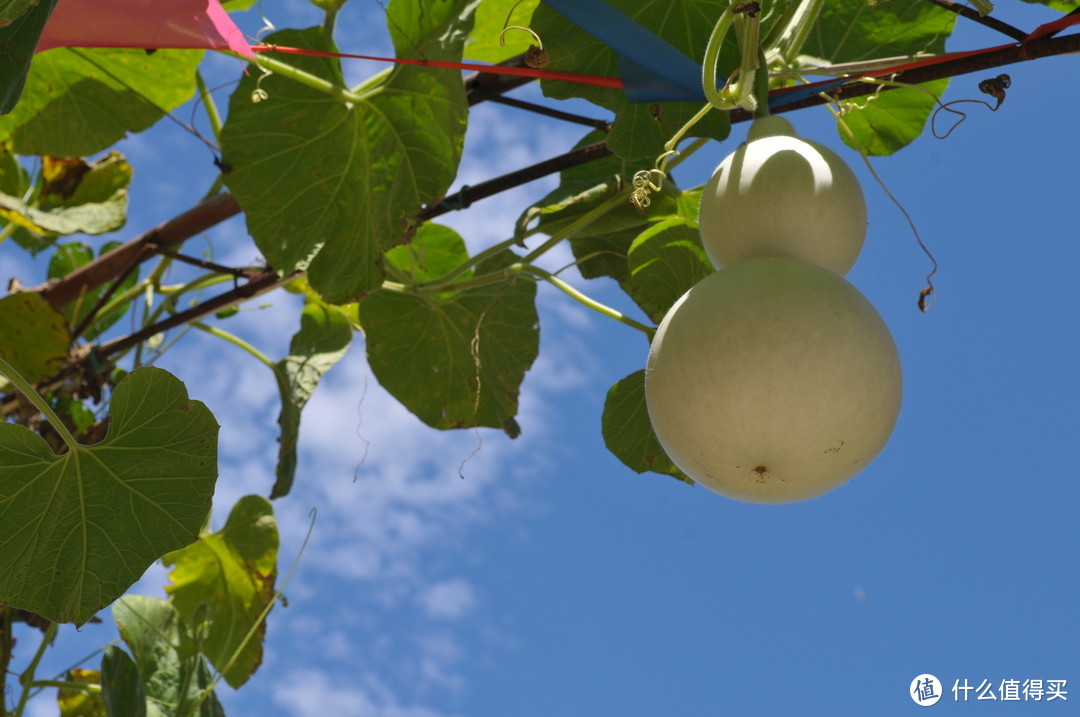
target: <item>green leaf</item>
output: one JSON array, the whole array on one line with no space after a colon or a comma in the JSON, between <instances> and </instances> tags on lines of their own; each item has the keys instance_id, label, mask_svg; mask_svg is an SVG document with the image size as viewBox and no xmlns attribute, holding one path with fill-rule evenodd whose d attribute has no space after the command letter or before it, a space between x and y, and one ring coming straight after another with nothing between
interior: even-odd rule
<instances>
[{"instance_id":1,"label":"green leaf","mask_svg":"<svg viewBox=\"0 0 1080 717\"><path fill-rule=\"evenodd\" d=\"M457 172L467 119L467 107L460 72L402 65L391 73L378 94L351 106L309 87L274 75L261 82L271 99L255 104L250 99L258 71L245 79L231 98L229 116L221 135L225 163L233 168L224 179L246 214L248 230L271 265L283 273L306 268L311 285L331 303L345 303L379 287L383 278L377 263L383 253L410 234L413 219L423 206L440 199ZM390 5L391 28L399 56L442 60L459 59L465 36L471 26L472 4L463 0L433 4L410 0L397 0ZM301 31L285 31L266 38L269 42L321 50L334 50L319 27ZM338 60L295 56L295 66L340 86L343 82ZM267 145L267 135L275 137L272 147Z\"/></svg>"},{"instance_id":2,"label":"green leaf","mask_svg":"<svg viewBox=\"0 0 1080 717\"><path fill-rule=\"evenodd\" d=\"M87 692L79 689L65 688L59 688L57 695L57 702L60 712L60 717L108 717L106 712L102 693ZM101 686L102 677L100 671L76 668L67 671L67 681L87 685Z\"/></svg>"},{"instance_id":3,"label":"green leaf","mask_svg":"<svg viewBox=\"0 0 1080 717\"><path fill-rule=\"evenodd\" d=\"M615 154L634 163L639 170L650 167L663 150L663 145L703 106L704 102L631 103L621 90L546 80L542 80L541 86L545 95L558 99L583 98L614 112L616 116L607 144ZM727 0L684 0L678 3L644 2L637 0L605 0L698 62L703 58L709 36L718 18L731 5ZM544 41L552 59L545 69L615 77L620 75L615 52L542 2L533 15L532 27ZM728 136L730 128L726 112L712 112L689 132L688 137L711 137L720 141ZM724 78L739 65L736 43L727 41L722 48L718 68L718 77Z\"/></svg>"},{"instance_id":4,"label":"green leaf","mask_svg":"<svg viewBox=\"0 0 1080 717\"><path fill-rule=\"evenodd\" d=\"M109 49L55 48L36 55L30 68L23 99L9 115L0 118L0 142L9 142L16 153L26 155L49 155L67 157L92 155L109 147L128 133L146 129L171 110L191 98L195 89L195 71L204 52L200 50L158 50L151 54L139 49Z\"/></svg>"},{"instance_id":5,"label":"green leaf","mask_svg":"<svg viewBox=\"0 0 1080 717\"><path fill-rule=\"evenodd\" d=\"M147 367L132 372L115 390L111 404L111 419L106 438L96 446L78 446L61 456L55 455L45 441L22 425L0 423L0 545L4 546L5 559L0 565L0 600L55 621L82 624L119 596L161 555L195 541L209 510L217 473L217 423L203 403L189 399L184 384L164 370Z\"/></svg>"},{"instance_id":6,"label":"green leaf","mask_svg":"<svg viewBox=\"0 0 1080 717\"><path fill-rule=\"evenodd\" d=\"M90 262L94 257L92 247L79 242L71 242L57 247L57 251L50 260L48 268L48 279L57 279L65 276ZM74 302L63 307L62 312L72 327L79 325L90 311L95 307L101 296L112 285L103 285L86 293ZM85 338L92 340L97 337L125 315L129 308L127 303L106 315L95 317L93 324L84 334ZM134 286L138 281L138 272L137 267L123 279L115 290L114 295L120 294ZM99 257L119 246L121 242L106 242L98 251Z\"/></svg>"},{"instance_id":7,"label":"green leaf","mask_svg":"<svg viewBox=\"0 0 1080 717\"><path fill-rule=\"evenodd\" d=\"M0 195L7 195L20 198L32 194L30 178L26 171L20 166L18 158L0 144ZM32 234L23 226L17 224L10 226L11 222L4 218L4 212L0 209L0 235L7 234L18 246L34 255L44 249L49 247L52 242L51 237L47 238ZM0 237L0 244L5 240Z\"/></svg>"},{"instance_id":8,"label":"green leaf","mask_svg":"<svg viewBox=\"0 0 1080 717\"><path fill-rule=\"evenodd\" d=\"M0 27L6 27L29 10L33 9L38 4L38 0L0 0Z\"/></svg>"},{"instance_id":9,"label":"green leaf","mask_svg":"<svg viewBox=\"0 0 1080 717\"><path fill-rule=\"evenodd\" d=\"M664 450L654 432L648 415L644 390L644 370L639 370L627 376L612 386L607 395L602 420L602 434L607 448L622 462L637 473L649 471L672 476L683 482L694 484L692 480L674 465Z\"/></svg>"},{"instance_id":10,"label":"green leaf","mask_svg":"<svg viewBox=\"0 0 1080 717\"><path fill-rule=\"evenodd\" d=\"M0 357L12 364L27 381L34 382L55 374L66 363L70 339L70 333L64 316L53 308L48 302L35 292L20 292L0 299ZM0 377L0 385L6 382Z\"/></svg>"},{"instance_id":11,"label":"green leaf","mask_svg":"<svg viewBox=\"0 0 1080 717\"><path fill-rule=\"evenodd\" d=\"M222 3L222 7L228 12L234 12L243 11L249 9L258 0L226 0Z\"/></svg>"},{"instance_id":12,"label":"green leaf","mask_svg":"<svg viewBox=\"0 0 1080 717\"><path fill-rule=\"evenodd\" d=\"M247 496L237 501L223 530L202 537L195 543L161 558L166 567L174 567L170 575L173 584L166 587L173 605L188 624L199 628L204 621L208 627L201 648L213 666L221 672L230 686L237 688L244 684L261 663L265 623L261 621L263 611L273 602L279 539L272 506L266 499L259 496ZM244 641L253 630L250 640Z\"/></svg>"},{"instance_id":13,"label":"green leaf","mask_svg":"<svg viewBox=\"0 0 1080 717\"><path fill-rule=\"evenodd\" d=\"M79 159L61 160L75 168L68 174L73 178L61 192L52 192L47 180L31 202L27 202L19 197L0 192L0 216L38 234L68 235L78 233L96 235L114 231L125 225L128 202L128 190L133 170L121 154L113 152L90 165ZM59 161L46 156L55 164Z\"/></svg>"},{"instance_id":14,"label":"green leaf","mask_svg":"<svg viewBox=\"0 0 1080 717\"><path fill-rule=\"evenodd\" d=\"M0 115L6 114L14 108L20 99L37 45L49 17L58 0L15 0L0 6L0 48L4 48L0 55Z\"/></svg>"},{"instance_id":15,"label":"green leaf","mask_svg":"<svg viewBox=\"0 0 1080 717\"><path fill-rule=\"evenodd\" d=\"M639 235L630 247L628 263L631 277L621 285L641 308L658 324L673 303L697 283L715 271L702 246L697 223L684 218L675 217L654 224Z\"/></svg>"},{"instance_id":16,"label":"green leaf","mask_svg":"<svg viewBox=\"0 0 1080 717\"><path fill-rule=\"evenodd\" d=\"M844 142L857 151L861 150L870 155L890 155L910 143L922 133L927 119L941 105L934 97L941 97L948 85L948 78L919 85L923 89L901 88L844 101L845 112L838 121L838 131ZM844 125L854 134L854 138L844 130Z\"/></svg>"},{"instance_id":17,"label":"green leaf","mask_svg":"<svg viewBox=\"0 0 1080 717\"><path fill-rule=\"evenodd\" d=\"M527 32L520 30L510 30L504 35L505 45L501 44L499 39L505 24L510 26L529 27L531 17L540 0L484 0L476 10L475 23L464 48L464 57L484 62L499 63L523 53L536 42Z\"/></svg>"},{"instance_id":18,"label":"green leaf","mask_svg":"<svg viewBox=\"0 0 1080 717\"><path fill-rule=\"evenodd\" d=\"M1080 0L1021 0L1030 4L1039 4L1044 5L1050 8L1064 12L1070 12L1080 8Z\"/></svg>"},{"instance_id":19,"label":"green leaf","mask_svg":"<svg viewBox=\"0 0 1080 717\"><path fill-rule=\"evenodd\" d=\"M665 182L665 191L653 195L651 204L645 213L639 212L629 202L630 177L634 170L616 155L599 160L561 172L559 186L522 215L518 226L522 226L534 217L539 217L538 229L548 235L557 233L616 195L624 195L625 201L570 237L570 245L575 258L579 261L577 268L584 278L612 277L621 281L629 276L627 261L629 247L638 234L653 223L674 215L679 209L675 199L678 194L673 181ZM587 146L604 137L604 133L593 131L577 143L576 147Z\"/></svg>"},{"instance_id":20,"label":"green leaf","mask_svg":"<svg viewBox=\"0 0 1080 717\"><path fill-rule=\"evenodd\" d=\"M102 694L107 717L146 717L147 711L146 693L138 667L128 653L115 645L109 645L106 650L102 660L101 675Z\"/></svg>"},{"instance_id":21,"label":"green leaf","mask_svg":"<svg viewBox=\"0 0 1080 717\"><path fill-rule=\"evenodd\" d=\"M887 2L869 3L865 0L831 0L824 4L817 22L813 26L803 49L804 53L836 63L866 60L928 52L935 53L944 51L945 41L952 30L957 15L924 0L891 0Z\"/></svg>"},{"instance_id":22,"label":"green leaf","mask_svg":"<svg viewBox=\"0 0 1080 717\"><path fill-rule=\"evenodd\" d=\"M297 463L297 444L302 410L314 392L323 375L347 353L352 337L352 326L349 315L340 308L309 297L302 312L300 331L291 339L290 354L272 366L281 397L282 409L278 420L281 432L275 483L270 498L284 497L291 489Z\"/></svg>"},{"instance_id":23,"label":"green leaf","mask_svg":"<svg viewBox=\"0 0 1080 717\"><path fill-rule=\"evenodd\" d=\"M429 222L421 226L410 243L396 247L386 252L385 257L388 262L407 276L414 283L421 283L440 278L466 261L469 256L464 240L453 229ZM462 274L463 278L471 276L472 271Z\"/></svg>"},{"instance_id":24,"label":"green leaf","mask_svg":"<svg viewBox=\"0 0 1080 717\"><path fill-rule=\"evenodd\" d=\"M862 0L830 0L824 7L803 48L804 53L836 63L914 55L921 52L944 53L946 39L952 31L956 15L924 0L901 0L872 4ZM844 103L849 112L842 118L855 132L859 142L869 154L892 154L921 134L926 120L935 105L932 97L918 90L904 88ZM944 91L947 79L922 86L938 94ZM856 146L841 127L840 133L846 143Z\"/></svg>"},{"instance_id":25,"label":"green leaf","mask_svg":"<svg viewBox=\"0 0 1080 717\"><path fill-rule=\"evenodd\" d=\"M525 373L537 356L539 343L538 318L535 307L536 285L530 280L514 278L441 296L417 295L381 290L362 300L359 309L370 367L381 384L415 415L430 426L443 429L483 426L500 428L513 438L521 432L514 418L517 412L519 388ZM496 272L516 261L517 257L510 252L477 267L477 274Z\"/></svg>"},{"instance_id":26,"label":"green leaf","mask_svg":"<svg viewBox=\"0 0 1080 717\"><path fill-rule=\"evenodd\" d=\"M150 717L224 717L224 712L211 687L213 679L205 660L199 651L197 640L176 609L165 601L150 596L128 595L114 603L112 613L121 636L130 649L142 680L146 696L146 714Z\"/></svg>"}]
</instances>

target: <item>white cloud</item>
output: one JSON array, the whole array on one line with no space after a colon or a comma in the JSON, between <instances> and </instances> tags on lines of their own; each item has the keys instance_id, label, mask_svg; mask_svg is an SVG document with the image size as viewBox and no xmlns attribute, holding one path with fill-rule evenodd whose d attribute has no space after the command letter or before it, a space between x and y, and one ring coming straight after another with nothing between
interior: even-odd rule
<instances>
[{"instance_id":1,"label":"white cloud","mask_svg":"<svg viewBox=\"0 0 1080 717\"><path fill-rule=\"evenodd\" d=\"M423 589L419 596L418 601L423 608L428 617L441 619L454 620L459 618L470 612L475 607L477 600L475 588L469 581L460 578L435 583Z\"/></svg>"},{"instance_id":2,"label":"white cloud","mask_svg":"<svg viewBox=\"0 0 1080 717\"><path fill-rule=\"evenodd\" d=\"M325 717L329 715L348 715L352 717L449 717L445 714L420 705L403 705L393 693L374 675L366 674L356 678L332 678L327 672L305 669L292 672L273 687L273 701L294 717Z\"/></svg>"}]
</instances>

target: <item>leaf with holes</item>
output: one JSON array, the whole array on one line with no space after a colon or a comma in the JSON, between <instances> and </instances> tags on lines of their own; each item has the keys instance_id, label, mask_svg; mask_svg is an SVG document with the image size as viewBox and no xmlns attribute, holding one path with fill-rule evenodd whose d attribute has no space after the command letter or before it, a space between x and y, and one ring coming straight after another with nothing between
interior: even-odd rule
<instances>
[{"instance_id":1,"label":"leaf with holes","mask_svg":"<svg viewBox=\"0 0 1080 717\"><path fill-rule=\"evenodd\" d=\"M237 688L246 682L261 663L265 623L261 622L262 613L273 600L279 538L272 507L268 500L259 496L246 496L235 504L223 529L202 537L196 542L180 550L163 556L162 561L168 567L174 567L169 576L173 584L166 587L173 605L188 624L196 628L205 623L206 631L201 648L213 666L221 672L230 686Z\"/></svg>"},{"instance_id":2,"label":"leaf with holes","mask_svg":"<svg viewBox=\"0 0 1080 717\"><path fill-rule=\"evenodd\" d=\"M125 225L128 202L128 190L133 170L121 154L114 152L90 165L80 159L62 160L74 167L70 176L76 177L65 186L52 186L46 181L30 202L0 191L0 216L39 235L68 235L78 233L95 235L115 231ZM58 162L55 158L47 157L42 162L47 166Z\"/></svg>"},{"instance_id":3,"label":"leaf with holes","mask_svg":"<svg viewBox=\"0 0 1080 717\"><path fill-rule=\"evenodd\" d=\"M223 161L232 168L224 180L245 212L249 231L271 265L283 273L306 268L311 285L330 303L344 303L378 288L383 278L378 263L383 252L410 235L413 218L425 204L439 200L456 174L468 114L460 72L405 66L395 69L370 98L350 104L288 79L270 75L260 83L271 99L257 104L250 100L259 72L250 73L231 98L229 116L222 133ZM398 56L439 60L460 59L462 44L471 25L473 4L460 0L438 3L423 12L414 0L397 0L388 8ZM320 27L302 31L286 31L267 37L268 42L320 50L334 50ZM295 56L294 65L340 87L344 82L337 59ZM270 134L275 139L269 151L266 140Z\"/></svg>"},{"instance_id":4,"label":"leaf with holes","mask_svg":"<svg viewBox=\"0 0 1080 717\"><path fill-rule=\"evenodd\" d=\"M360 320L364 330L369 363L378 381L407 408L428 425L442 429L482 426L501 428L513 438L521 432L515 418L521 381L538 354L539 332L535 302L536 286L531 280L517 278L437 296L400 293L383 289L360 302ZM508 252L475 268L478 275L496 271L516 261L517 257Z\"/></svg>"},{"instance_id":5,"label":"leaf with holes","mask_svg":"<svg viewBox=\"0 0 1080 717\"><path fill-rule=\"evenodd\" d=\"M195 541L208 513L217 475L217 423L203 403L189 399L183 383L164 370L147 367L132 372L116 387L111 404L111 418L106 439L93 446L76 445L58 457L43 439L22 425L0 422L0 541L6 558L0 563L0 602L25 609L57 622L84 623L119 596L161 555Z\"/></svg>"}]
</instances>

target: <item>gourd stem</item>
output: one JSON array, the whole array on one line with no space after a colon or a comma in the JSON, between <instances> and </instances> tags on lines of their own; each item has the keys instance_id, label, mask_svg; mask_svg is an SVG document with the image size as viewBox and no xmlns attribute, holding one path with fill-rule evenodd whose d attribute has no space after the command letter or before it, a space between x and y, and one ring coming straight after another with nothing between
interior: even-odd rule
<instances>
[{"instance_id":1,"label":"gourd stem","mask_svg":"<svg viewBox=\"0 0 1080 717\"><path fill-rule=\"evenodd\" d=\"M529 264L537 258L565 239L575 234L625 201L626 195L620 192L586 213L563 229L552 234L548 240L522 258L521 263Z\"/></svg>"},{"instance_id":2,"label":"gourd stem","mask_svg":"<svg viewBox=\"0 0 1080 717\"><path fill-rule=\"evenodd\" d=\"M252 345L240 338L219 328L207 325L197 321L189 323L190 326L222 339L246 351L267 366L272 368L274 363L271 359Z\"/></svg>"},{"instance_id":3,"label":"gourd stem","mask_svg":"<svg viewBox=\"0 0 1080 717\"><path fill-rule=\"evenodd\" d=\"M588 308L642 332L651 339L655 332L655 328L647 326L624 314L586 295L548 271L534 266L524 266L521 270L525 273L531 274L548 282Z\"/></svg>"},{"instance_id":4,"label":"gourd stem","mask_svg":"<svg viewBox=\"0 0 1080 717\"><path fill-rule=\"evenodd\" d=\"M67 428L47 403L11 364L0 357L0 373L5 377L40 411L71 451L77 450L78 444Z\"/></svg>"},{"instance_id":5,"label":"gourd stem","mask_svg":"<svg viewBox=\"0 0 1080 717\"><path fill-rule=\"evenodd\" d=\"M755 94L756 105L754 113L754 118L761 118L769 116L770 112L769 107L769 74L767 62L765 58L764 50L759 44L758 51L758 61L759 67L755 77L754 96Z\"/></svg>"},{"instance_id":6,"label":"gourd stem","mask_svg":"<svg viewBox=\"0 0 1080 717\"><path fill-rule=\"evenodd\" d=\"M728 110L733 107L733 103L722 95L716 86L716 66L721 46L734 17L729 8L724 11L714 27L709 39L704 56L703 67L703 91L710 104L720 110Z\"/></svg>"}]
</instances>

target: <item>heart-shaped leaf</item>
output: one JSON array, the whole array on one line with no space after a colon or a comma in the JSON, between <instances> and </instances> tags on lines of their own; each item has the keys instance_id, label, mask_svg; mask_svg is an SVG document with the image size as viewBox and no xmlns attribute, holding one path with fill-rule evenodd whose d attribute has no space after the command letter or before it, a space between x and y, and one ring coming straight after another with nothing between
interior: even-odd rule
<instances>
[{"instance_id":1,"label":"heart-shaped leaf","mask_svg":"<svg viewBox=\"0 0 1080 717\"><path fill-rule=\"evenodd\" d=\"M5 558L0 562L0 602L27 609L54 621L83 623L126 591L158 557L195 541L209 511L217 474L217 423L205 404L189 399L183 382L161 369L146 367L133 372L117 386L112 398L110 424L105 440L93 446L77 445L58 457L41 437L23 426L0 422L0 543Z\"/></svg>"},{"instance_id":2,"label":"heart-shaped leaf","mask_svg":"<svg viewBox=\"0 0 1080 717\"><path fill-rule=\"evenodd\" d=\"M306 268L311 285L330 303L344 303L378 288L383 278L377 263L383 252L409 236L414 215L425 205L440 199L457 172L467 119L467 107L460 71L403 66L396 69L366 100L350 103L274 74L259 84L270 98L257 104L250 101L259 72L250 73L234 93L221 139L225 162L231 169L223 178L246 215L249 232L270 264L283 273ZM399 56L441 60L460 60L463 41L471 25L473 4L463 0L421 4L414 1L391 3L388 16ZM320 27L307 30L274 33L267 42L324 51L334 50ZM327 58L294 56L289 60L299 68L341 87L344 82L339 61ZM266 149L268 132L276 137L272 150Z\"/></svg>"},{"instance_id":3,"label":"heart-shaped leaf","mask_svg":"<svg viewBox=\"0 0 1080 717\"><path fill-rule=\"evenodd\" d=\"M382 289L360 302L360 320L368 342L366 346L371 369L381 384L406 407L428 425L442 429L484 426L501 428L513 438L521 432L515 417L520 385L539 348L538 318L535 307L536 284L520 277L469 289L435 295L418 295ZM476 267L477 275L498 270L515 261L517 257L508 252Z\"/></svg>"}]
</instances>

